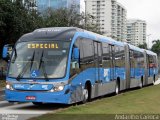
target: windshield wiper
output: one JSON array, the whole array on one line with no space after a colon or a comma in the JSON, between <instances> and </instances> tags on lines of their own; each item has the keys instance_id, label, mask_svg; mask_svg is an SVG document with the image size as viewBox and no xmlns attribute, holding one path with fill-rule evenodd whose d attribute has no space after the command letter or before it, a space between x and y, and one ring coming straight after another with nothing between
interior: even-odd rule
<instances>
[{"instance_id":1,"label":"windshield wiper","mask_svg":"<svg viewBox=\"0 0 160 120\"><path fill-rule=\"evenodd\" d=\"M44 62L43 58L44 50L43 51L40 59L39 70L42 65L42 70L45 78L47 82L48 81L49 81L47 74L45 69Z\"/></svg>"},{"instance_id":2,"label":"windshield wiper","mask_svg":"<svg viewBox=\"0 0 160 120\"><path fill-rule=\"evenodd\" d=\"M34 59L35 54L35 50L34 52L31 59L28 61L22 70L17 77L16 80L19 81L20 79L26 71L28 69L30 61L32 66L32 64Z\"/></svg>"},{"instance_id":3,"label":"windshield wiper","mask_svg":"<svg viewBox=\"0 0 160 120\"><path fill-rule=\"evenodd\" d=\"M45 78L47 82L48 80L49 82L48 76L45 69L44 62L43 58L44 50L43 51L40 59L39 70L42 65L42 70Z\"/></svg>"}]
</instances>

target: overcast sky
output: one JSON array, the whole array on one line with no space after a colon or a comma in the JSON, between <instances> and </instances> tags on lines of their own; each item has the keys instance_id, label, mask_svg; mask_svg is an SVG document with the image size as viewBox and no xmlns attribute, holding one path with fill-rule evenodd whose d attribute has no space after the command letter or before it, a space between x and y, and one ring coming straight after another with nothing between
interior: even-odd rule
<instances>
[{"instance_id":1,"label":"overcast sky","mask_svg":"<svg viewBox=\"0 0 160 120\"><path fill-rule=\"evenodd\" d=\"M160 0L116 0L120 3L127 9L127 19L129 18L133 18L145 20L147 23L147 35L152 34L149 37L150 44L152 40L156 39L160 39ZM147 36L147 40L148 42L148 38Z\"/></svg>"}]
</instances>

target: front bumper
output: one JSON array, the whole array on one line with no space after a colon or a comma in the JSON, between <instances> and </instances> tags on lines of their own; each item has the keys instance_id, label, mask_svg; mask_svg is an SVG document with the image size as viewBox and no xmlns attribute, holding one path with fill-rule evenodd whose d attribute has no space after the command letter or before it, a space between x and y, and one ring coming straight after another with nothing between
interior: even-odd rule
<instances>
[{"instance_id":1,"label":"front bumper","mask_svg":"<svg viewBox=\"0 0 160 120\"><path fill-rule=\"evenodd\" d=\"M70 95L71 97L70 93L66 94L63 92L47 92L31 91L17 91L5 90L6 98L6 100L12 102L12 101L15 102L36 102L51 103L69 104L70 104ZM27 100L26 97L28 96L33 96L37 99L33 100Z\"/></svg>"}]
</instances>

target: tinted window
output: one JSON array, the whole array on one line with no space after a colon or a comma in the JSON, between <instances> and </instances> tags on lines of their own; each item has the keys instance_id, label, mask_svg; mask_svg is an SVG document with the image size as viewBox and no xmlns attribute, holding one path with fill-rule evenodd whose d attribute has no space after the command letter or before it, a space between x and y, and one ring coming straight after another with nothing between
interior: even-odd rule
<instances>
[{"instance_id":1,"label":"tinted window","mask_svg":"<svg viewBox=\"0 0 160 120\"><path fill-rule=\"evenodd\" d=\"M156 62L156 57L151 55L149 55L149 68L153 68L157 67Z\"/></svg>"},{"instance_id":2,"label":"tinted window","mask_svg":"<svg viewBox=\"0 0 160 120\"><path fill-rule=\"evenodd\" d=\"M92 40L82 39L83 53L83 61L85 62L89 62L93 61L94 57L93 45L93 41Z\"/></svg>"},{"instance_id":3,"label":"tinted window","mask_svg":"<svg viewBox=\"0 0 160 120\"><path fill-rule=\"evenodd\" d=\"M133 51L133 55L135 63L135 65L134 63L135 68L144 68L144 57L143 53L137 51Z\"/></svg>"},{"instance_id":4,"label":"tinted window","mask_svg":"<svg viewBox=\"0 0 160 120\"><path fill-rule=\"evenodd\" d=\"M119 46L115 46L115 66L118 67L124 67L125 65L125 60L124 47Z\"/></svg>"},{"instance_id":5,"label":"tinted window","mask_svg":"<svg viewBox=\"0 0 160 120\"><path fill-rule=\"evenodd\" d=\"M103 68L110 68L111 66L111 61L110 56L111 58L110 53L110 47L107 43L103 43L102 45L103 53L103 61L102 59L103 64L102 62Z\"/></svg>"},{"instance_id":6,"label":"tinted window","mask_svg":"<svg viewBox=\"0 0 160 120\"><path fill-rule=\"evenodd\" d=\"M70 60L72 61L71 63L71 67L70 76L74 76L73 75L78 73L88 68L94 67L94 53L93 44L93 40L82 38L80 38L75 42L74 47L80 48L79 49L80 55L80 59L77 61ZM73 63L74 62L78 63L78 65L76 64L77 67L76 68L74 64L74 69L72 65Z\"/></svg>"}]
</instances>

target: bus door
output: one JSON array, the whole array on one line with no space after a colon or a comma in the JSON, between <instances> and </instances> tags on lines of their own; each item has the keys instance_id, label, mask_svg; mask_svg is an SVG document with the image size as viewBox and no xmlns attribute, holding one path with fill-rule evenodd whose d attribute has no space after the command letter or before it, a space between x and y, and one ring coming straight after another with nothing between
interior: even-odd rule
<instances>
[{"instance_id":1,"label":"bus door","mask_svg":"<svg viewBox=\"0 0 160 120\"><path fill-rule=\"evenodd\" d=\"M110 45L110 57L111 63L110 76L111 81L112 81L116 78L114 77L115 75L115 58L114 60L115 49L113 45Z\"/></svg>"},{"instance_id":2,"label":"bus door","mask_svg":"<svg viewBox=\"0 0 160 120\"><path fill-rule=\"evenodd\" d=\"M100 86L101 85L103 81L101 80L103 80L102 77L103 77L101 69L102 67L102 44L99 42L94 42L94 55L95 69L95 97L99 95L100 95L100 90L99 92Z\"/></svg>"}]
</instances>

